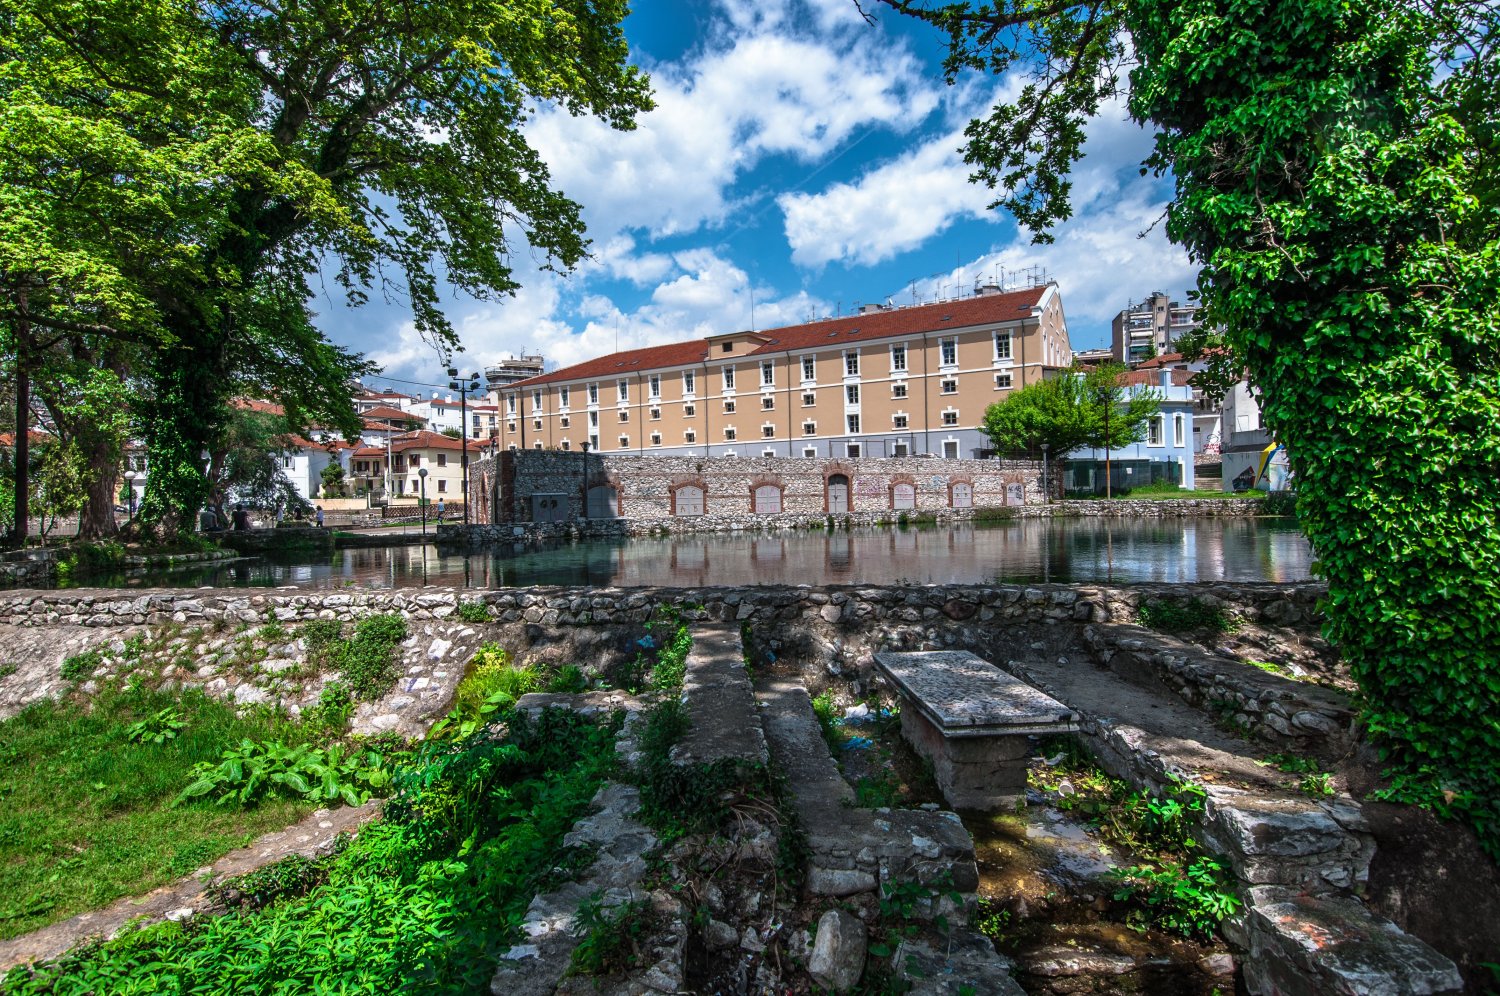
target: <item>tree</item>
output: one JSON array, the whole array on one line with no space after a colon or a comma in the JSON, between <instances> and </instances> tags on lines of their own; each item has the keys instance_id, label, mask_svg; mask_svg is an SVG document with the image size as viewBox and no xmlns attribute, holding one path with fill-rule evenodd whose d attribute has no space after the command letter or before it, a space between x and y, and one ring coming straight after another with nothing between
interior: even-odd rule
<instances>
[{"instance_id":1,"label":"tree","mask_svg":"<svg viewBox=\"0 0 1500 996\"><path fill-rule=\"evenodd\" d=\"M1361 688L1365 724L1389 762L1395 796L1468 820L1491 853L1500 856L1500 559L1494 483L1500 466L1500 142L1492 117L1500 92L1500 6L1473 0L1263 0L1089 0L926 3L886 0L890 6L942 28L950 40L947 75L1024 68L1031 76L1019 99L970 124L966 154L978 181L1004 188L998 201L1037 232L1069 215L1067 169L1080 156L1084 123L1106 99L1127 91L1132 116L1157 130L1147 168L1175 180L1166 231L1203 266L1198 285L1206 322L1221 329L1261 394L1267 427L1286 445L1299 483L1297 512L1328 581L1326 632L1351 665Z\"/></svg>"},{"instance_id":2,"label":"tree","mask_svg":"<svg viewBox=\"0 0 1500 996\"><path fill-rule=\"evenodd\" d=\"M1107 364L1088 370L1077 369L1026 386L987 408L981 428L997 450L1006 453L1038 453L1044 442L1056 458L1082 447L1119 449L1145 438L1148 421L1159 413L1160 394L1148 389L1128 390L1120 381L1126 369L1119 364Z\"/></svg>"},{"instance_id":3,"label":"tree","mask_svg":"<svg viewBox=\"0 0 1500 996\"><path fill-rule=\"evenodd\" d=\"M29 330L81 329L149 342L144 423L153 466L141 514L171 530L209 494L202 460L231 418L227 400L242 379L278 386L303 371L301 396L281 401L294 424L310 420L354 431L358 426L341 379L359 360L325 342L305 314L311 280L324 266L354 304L373 286L406 295L419 330L444 352L457 342L438 306L438 266L451 284L484 299L516 290L509 259L521 239L552 267L572 267L587 251L577 204L551 188L548 169L520 132L532 104L546 100L626 129L650 103L646 78L627 61L621 0L394 4L379 0L317 0L290 6L243 0L15 0L0 19L0 92L14 147L0 147L0 175L16 212L0 214L0 263L0 293L10 292L0 320ZM71 257L72 227L85 236Z\"/></svg>"},{"instance_id":4,"label":"tree","mask_svg":"<svg viewBox=\"0 0 1500 996\"><path fill-rule=\"evenodd\" d=\"M320 473L322 485L322 494L326 497L332 497L336 498L345 497L347 489L344 470L340 463L334 461L325 466Z\"/></svg>"}]
</instances>

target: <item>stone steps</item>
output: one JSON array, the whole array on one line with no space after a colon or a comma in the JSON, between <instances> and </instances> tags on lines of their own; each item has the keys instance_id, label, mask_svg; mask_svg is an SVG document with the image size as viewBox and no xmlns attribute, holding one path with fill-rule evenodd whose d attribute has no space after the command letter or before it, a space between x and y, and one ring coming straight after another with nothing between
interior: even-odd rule
<instances>
[{"instance_id":1,"label":"stone steps","mask_svg":"<svg viewBox=\"0 0 1500 996\"><path fill-rule=\"evenodd\" d=\"M687 657L682 696L691 724L683 738L672 750L671 759L675 764L690 766L730 761L764 766L769 758L750 679L746 670L738 627L727 625L697 625L692 630L692 646Z\"/></svg>"},{"instance_id":2,"label":"stone steps","mask_svg":"<svg viewBox=\"0 0 1500 996\"><path fill-rule=\"evenodd\" d=\"M1224 923L1224 937L1246 953L1245 974L1251 996L1312 996L1316 993L1363 994L1438 994L1458 991L1462 984L1454 964L1420 940L1369 913L1352 893L1366 879L1375 844L1358 805L1352 798L1313 799L1288 786L1288 777L1254 763L1258 748L1205 726L1203 718L1167 691L1152 695L1110 671L1029 660L1010 660L1004 668L1073 708L1081 717L1080 728L1105 770L1143 789L1159 792L1178 779L1195 784L1206 792L1203 826L1205 844L1226 858L1247 887L1243 914Z\"/></svg>"}]
</instances>

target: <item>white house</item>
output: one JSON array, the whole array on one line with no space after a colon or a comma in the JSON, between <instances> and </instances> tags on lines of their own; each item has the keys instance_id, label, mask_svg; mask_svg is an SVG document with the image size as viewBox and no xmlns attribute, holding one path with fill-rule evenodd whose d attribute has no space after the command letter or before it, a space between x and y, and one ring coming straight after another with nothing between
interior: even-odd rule
<instances>
[{"instance_id":1,"label":"white house","mask_svg":"<svg viewBox=\"0 0 1500 996\"><path fill-rule=\"evenodd\" d=\"M1103 473L1107 456L1113 489L1130 488L1167 480L1189 490L1195 489L1193 423L1195 407L1193 389L1188 383L1191 373L1185 370L1131 371L1122 377L1127 398L1142 391L1154 391L1160 399L1160 411L1147 424L1145 439L1122 448L1109 450L1082 448L1067 453L1067 468L1064 485L1066 490L1092 490L1103 494Z\"/></svg>"}]
</instances>

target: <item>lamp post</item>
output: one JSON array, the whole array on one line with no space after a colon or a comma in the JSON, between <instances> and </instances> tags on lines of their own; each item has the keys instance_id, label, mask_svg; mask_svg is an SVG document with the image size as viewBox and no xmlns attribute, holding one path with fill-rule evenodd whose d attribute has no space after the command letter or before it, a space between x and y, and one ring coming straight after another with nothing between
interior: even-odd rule
<instances>
[{"instance_id":1,"label":"lamp post","mask_svg":"<svg viewBox=\"0 0 1500 996\"><path fill-rule=\"evenodd\" d=\"M427 468L423 467L418 469L419 483L419 503L421 515L421 523L422 535L425 542L426 532L426 514L425 481L428 474Z\"/></svg>"},{"instance_id":2,"label":"lamp post","mask_svg":"<svg viewBox=\"0 0 1500 996\"><path fill-rule=\"evenodd\" d=\"M587 499L588 493L588 487L587 480L588 476L587 463L587 458L590 446L591 445L586 439L582 444L581 449L583 457L582 472L582 488L581 517L584 521L588 519Z\"/></svg>"},{"instance_id":3,"label":"lamp post","mask_svg":"<svg viewBox=\"0 0 1500 996\"><path fill-rule=\"evenodd\" d=\"M480 389L480 376L477 371L470 374L466 380L459 380L457 368L449 367L446 372L450 378L449 389L460 392L461 406L461 465L463 504L463 521L465 526L469 526L469 501L467 439L469 430L466 407L467 394L471 391L477 393Z\"/></svg>"},{"instance_id":4,"label":"lamp post","mask_svg":"<svg viewBox=\"0 0 1500 996\"><path fill-rule=\"evenodd\" d=\"M136 475L134 471L127 469L124 474L127 485L128 496L127 501L128 522L127 527L133 527L133 510L135 502L135 494L133 485Z\"/></svg>"},{"instance_id":5,"label":"lamp post","mask_svg":"<svg viewBox=\"0 0 1500 996\"><path fill-rule=\"evenodd\" d=\"M1042 478L1044 497L1044 504L1050 503L1050 489L1048 485L1048 465L1047 461L1049 446L1048 442L1043 442L1039 445L1042 451Z\"/></svg>"},{"instance_id":6,"label":"lamp post","mask_svg":"<svg viewBox=\"0 0 1500 996\"><path fill-rule=\"evenodd\" d=\"M1106 499L1112 498L1111 472L1110 416L1113 405L1113 390L1111 386L1101 384L1098 389L1100 401L1104 409L1104 437L1106 481Z\"/></svg>"}]
</instances>

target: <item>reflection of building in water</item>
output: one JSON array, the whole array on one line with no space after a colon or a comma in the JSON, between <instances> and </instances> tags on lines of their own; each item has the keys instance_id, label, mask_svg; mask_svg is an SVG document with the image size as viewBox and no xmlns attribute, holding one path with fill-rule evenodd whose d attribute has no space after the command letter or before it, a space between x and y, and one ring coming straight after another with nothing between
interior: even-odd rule
<instances>
[{"instance_id":1,"label":"reflection of building in water","mask_svg":"<svg viewBox=\"0 0 1500 996\"><path fill-rule=\"evenodd\" d=\"M853 561L853 538L847 533L836 533L827 535L826 540L827 549L826 562L829 570L836 574L848 573Z\"/></svg>"}]
</instances>

